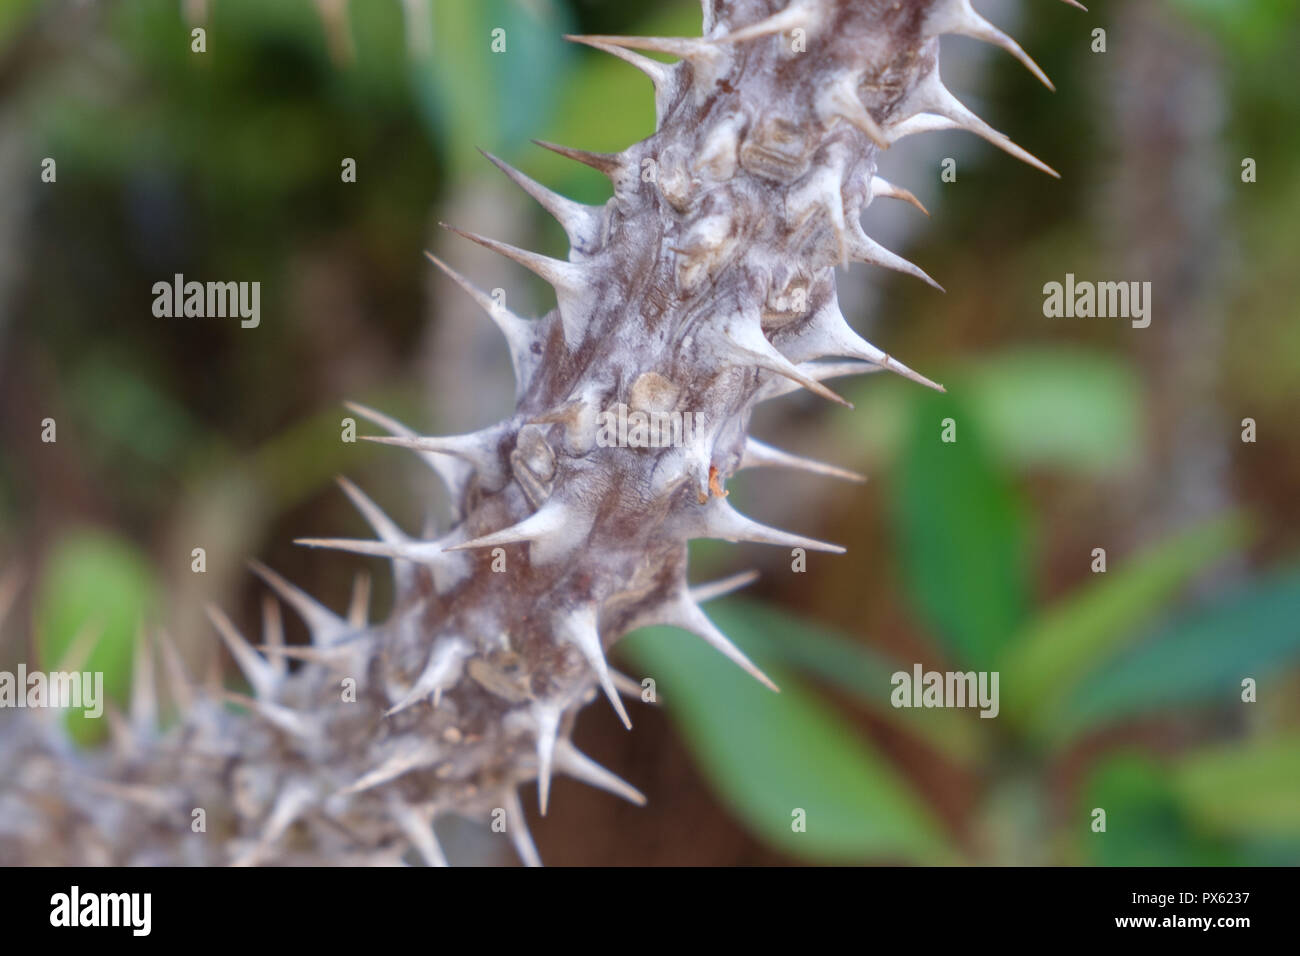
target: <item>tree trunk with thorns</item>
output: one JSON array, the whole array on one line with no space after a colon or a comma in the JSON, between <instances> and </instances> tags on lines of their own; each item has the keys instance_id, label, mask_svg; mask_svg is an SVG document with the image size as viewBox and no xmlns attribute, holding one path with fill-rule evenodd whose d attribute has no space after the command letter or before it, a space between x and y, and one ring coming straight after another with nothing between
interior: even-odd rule
<instances>
[{"instance_id":1,"label":"tree trunk with thorns","mask_svg":"<svg viewBox=\"0 0 1300 956\"><path fill-rule=\"evenodd\" d=\"M392 559L396 601L389 619L371 624L363 611L340 617L269 569L253 566L272 591L306 621L312 644L285 646L276 601L268 601L264 637L256 648L215 608L209 616L253 690L251 698L192 683L164 637L138 646L131 713L115 721L112 747L78 753L64 736L57 711L6 713L0 740L0 863L122 864L317 864L445 862L432 825L439 816L501 817L522 862L537 864L517 789L536 780L543 815L553 774L563 773L640 804L642 794L576 750L570 736L578 710L601 694L630 728L621 694L639 696L640 687L608 667L605 650L631 629L659 623L687 629L770 687L774 685L709 621L699 604L749 580L746 576L694 589L687 582L687 542L699 537L837 552L842 548L762 525L729 505L725 481L742 468L779 466L853 478L850 473L775 450L747 435L753 407L802 388L843 404L826 379L885 370L940 388L854 333L837 306L834 268L851 260L930 277L864 234L859 215L874 198L916 199L875 175L877 152L913 133L961 127L1042 170L1053 171L972 114L940 83L938 36L959 33L1000 45L1048 80L1017 44L974 12L968 0L799 0L782 10L769 0L705 0L702 38L574 37L647 73L655 87L657 132L616 155L541 144L603 172L614 196L599 208L574 202L487 157L562 223L572 246L566 262L454 230L539 274L556 289L558 307L536 321L514 315L436 258L433 262L480 304L504 335L518 380L514 414L471 434L427 438L369 408L350 407L388 434L373 439L417 452L449 487L457 508L449 531L432 541L411 536L350 482L342 487L374 529L376 540L308 539L305 544ZM648 417L691 413L695 426L684 441L636 448L607 440L602 415L619 406ZM181 718L164 733L158 729L154 653ZM640 56L634 49L672 54L672 65Z\"/></svg>"}]
</instances>

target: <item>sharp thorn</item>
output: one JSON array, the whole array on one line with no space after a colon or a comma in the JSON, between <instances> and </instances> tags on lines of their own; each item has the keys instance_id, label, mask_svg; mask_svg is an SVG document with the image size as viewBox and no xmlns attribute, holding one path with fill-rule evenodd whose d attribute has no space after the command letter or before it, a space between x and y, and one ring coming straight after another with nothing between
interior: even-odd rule
<instances>
[{"instance_id":1,"label":"sharp thorn","mask_svg":"<svg viewBox=\"0 0 1300 956\"><path fill-rule=\"evenodd\" d=\"M739 513L723 498L712 498L704 509L702 532L700 536L736 542L748 542L770 544L788 548L801 547L806 549L838 554L845 553L846 549L840 546L793 534L763 525Z\"/></svg>"},{"instance_id":2,"label":"sharp thorn","mask_svg":"<svg viewBox=\"0 0 1300 956\"><path fill-rule=\"evenodd\" d=\"M542 863L528 827L522 804L516 791L511 787L507 789L505 798L506 824L512 843L523 865L527 867L541 867Z\"/></svg>"},{"instance_id":3,"label":"sharp thorn","mask_svg":"<svg viewBox=\"0 0 1300 956\"><path fill-rule=\"evenodd\" d=\"M555 750L555 765L557 769L569 776L595 787L611 793L639 806L644 806L646 802L644 795L625 781L577 750L567 739L558 740Z\"/></svg>"},{"instance_id":4,"label":"sharp thorn","mask_svg":"<svg viewBox=\"0 0 1300 956\"><path fill-rule=\"evenodd\" d=\"M316 725L306 716L290 708L267 701L230 691L223 691L220 697L227 702L247 709L257 714L277 728L295 737L309 739L317 735Z\"/></svg>"},{"instance_id":5,"label":"sharp thorn","mask_svg":"<svg viewBox=\"0 0 1300 956\"><path fill-rule=\"evenodd\" d=\"M438 453L422 452L421 457L435 472L443 482L453 498L459 496L467 479L470 466L461 459L450 459ZM418 433L387 415L355 402L344 402L345 408L387 430L393 435L409 438L418 437Z\"/></svg>"},{"instance_id":6,"label":"sharp thorn","mask_svg":"<svg viewBox=\"0 0 1300 956\"><path fill-rule=\"evenodd\" d=\"M688 592L690 599L697 604L702 604L744 588L758 580L760 576L757 570L748 570L717 581L691 587Z\"/></svg>"},{"instance_id":7,"label":"sharp thorn","mask_svg":"<svg viewBox=\"0 0 1300 956\"><path fill-rule=\"evenodd\" d=\"M188 675L181 657L169 635L164 631L158 631L158 640L167 677L169 694L177 709L182 714L188 714L194 707L196 696L194 685Z\"/></svg>"},{"instance_id":8,"label":"sharp thorn","mask_svg":"<svg viewBox=\"0 0 1300 956\"><path fill-rule=\"evenodd\" d=\"M130 723L137 738L147 739L153 736L158 726L158 703L154 671L153 648L142 627L137 630L133 659L133 669L129 710Z\"/></svg>"},{"instance_id":9,"label":"sharp thorn","mask_svg":"<svg viewBox=\"0 0 1300 956\"><path fill-rule=\"evenodd\" d=\"M700 38L674 37L632 37L601 35L584 36L584 42L594 41L611 46L662 53L692 61L716 58L717 51L714 45L708 41Z\"/></svg>"},{"instance_id":10,"label":"sharp thorn","mask_svg":"<svg viewBox=\"0 0 1300 956\"><path fill-rule=\"evenodd\" d=\"M490 153L480 150L482 154L518 186L541 205L564 228L572 247L584 252L591 244L599 229L602 212L599 208L585 205L572 200L542 185Z\"/></svg>"},{"instance_id":11,"label":"sharp thorn","mask_svg":"<svg viewBox=\"0 0 1300 956\"><path fill-rule=\"evenodd\" d=\"M841 479L856 483L864 483L867 479L862 475L852 471L786 452L749 437L746 442L740 466L741 469L753 467L784 467Z\"/></svg>"},{"instance_id":12,"label":"sharp thorn","mask_svg":"<svg viewBox=\"0 0 1300 956\"><path fill-rule=\"evenodd\" d=\"M259 561L250 561L249 566L263 581L297 612L307 626L314 644L325 645L333 643L341 636L351 631L346 622L302 590Z\"/></svg>"},{"instance_id":13,"label":"sharp thorn","mask_svg":"<svg viewBox=\"0 0 1300 956\"><path fill-rule=\"evenodd\" d=\"M531 711L533 720L538 768L538 785L539 807L542 817L547 813L561 711L559 707L553 703L545 701L538 701L533 704Z\"/></svg>"},{"instance_id":14,"label":"sharp thorn","mask_svg":"<svg viewBox=\"0 0 1300 956\"><path fill-rule=\"evenodd\" d=\"M438 759L439 753L435 746L426 740L415 738L399 738L393 753L372 770L368 772L340 791L341 794L353 794L365 791L395 779L414 769L431 765Z\"/></svg>"},{"instance_id":15,"label":"sharp thorn","mask_svg":"<svg viewBox=\"0 0 1300 956\"><path fill-rule=\"evenodd\" d=\"M389 812L391 817L401 830L406 838L416 850L426 865L432 867L448 867L448 862L435 834L432 821L434 813L421 810L404 803L395 797L389 804Z\"/></svg>"},{"instance_id":16,"label":"sharp thorn","mask_svg":"<svg viewBox=\"0 0 1300 956\"><path fill-rule=\"evenodd\" d=\"M455 637L443 639L436 644L424 669L410 689L401 700L385 712L384 717L390 717L433 695L441 696L442 692L454 685L460 679L464 660L470 656L472 649L463 641Z\"/></svg>"},{"instance_id":17,"label":"sharp thorn","mask_svg":"<svg viewBox=\"0 0 1300 956\"><path fill-rule=\"evenodd\" d=\"M564 35L566 40L582 44L617 57L632 65L649 77L657 90L664 88L669 81L671 74L668 66L660 62L641 55L621 46L606 42L603 37L584 35Z\"/></svg>"},{"instance_id":18,"label":"sharp thorn","mask_svg":"<svg viewBox=\"0 0 1300 956\"><path fill-rule=\"evenodd\" d=\"M561 292L575 292L583 290L585 286L582 275L582 267L566 261L556 259L513 246L509 244L458 228L447 223L439 223L443 228L514 261L528 269Z\"/></svg>"},{"instance_id":19,"label":"sharp thorn","mask_svg":"<svg viewBox=\"0 0 1300 956\"><path fill-rule=\"evenodd\" d=\"M619 154L598 153L582 150L534 139L534 144L597 170L612 180L619 175L623 166L623 160Z\"/></svg>"},{"instance_id":20,"label":"sharp thorn","mask_svg":"<svg viewBox=\"0 0 1300 956\"><path fill-rule=\"evenodd\" d=\"M913 205L928 217L930 214L926 208L912 192L904 188L896 186L880 177L873 177L870 184L873 197L880 196L902 200Z\"/></svg>"},{"instance_id":21,"label":"sharp thorn","mask_svg":"<svg viewBox=\"0 0 1300 956\"><path fill-rule=\"evenodd\" d=\"M752 677L774 692L779 692L779 687L760 669L724 634L713 623L691 599L683 594L665 607L660 618L661 622L683 629L700 638L740 667Z\"/></svg>"},{"instance_id":22,"label":"sharp thorn","mask_svg":"<svg viewBox=\"0 0 1300 956\"><path fill-rule=\"evenodd\" d=\"M371 587L371 578L367 572L362 571L357 573L354 579L352 596L347 617L349 625L356 629L362 629L368 624Z\"/></svg>"},{"instance_id":23,"label":"sharp thorn","mask_svg":"<svg viewBox=\"0 0 1300 956\"><path fill-rule=\"evenodd\" d=\"M269 662L259 654L234 626L226 615L214 605L208 604L205 609L208 616L259 700L271 700L275 695L279 683L275 672Z\"/></svg>"},{"instance_id":24,"label":"sharp thorn","mask_svg":"<svg viewBox=\"0 0 1300 956\"><path fill-rule=\"evenodd\" d=\"M916 265L887 249L865 234L859 226L851 235L849 249L850 257L857 261L877 265L907 274L919 279L941 292L945 292L942 286Z\"/></svg>"},{"instance_id":25,"label":"sharp thorn","mask_svg":"<svg viewBox=\"0 0 1300 956\"><path fill-rule=\"evenodd\" d=\"M594 672L611 705L626 728L630 730L632 726L630 719L612 679L599 634L596 608L592 606L561 615L555 625L557 637L574 645L586 660Z\"/></svg>"},{"instance_id":26,"label":"sharp thorn","mask_svg":"<svg viewBox=\"0 0 1300 956\"><path fill-rule=\"evenodd\" d=\"M799 28L810 31L816 26L818 9L816 4L793 3L788 7L749 26L741 28L718 39L717 43L736 43L783 33Z\"/></svg>"},{"instance_id":27,"label":"sharp thorn","mask_svg":"<svg viewBox=\"0 0 1300 956\"><path fill-rule=\"evenodd\" d=\"M757 320L750 321L738 315L722 329L722 333L726 339L745 361L790 379L807 389L824 398L849 408L853 407L849 402L816 380L803 373L767 340Z\"/></svg>"},{"instance_id":28,"label":"sharp thorn","mask_svg":"<svg viewBox=\"0 0 1300 956\"><path fill-rule=\"evenodd\" d=\"M262 602L263 644L270 647L281 648L285 645L283 622L280 604L273 595L264 594ZM279 682L287 673L287 663L281 656L267 658Z\"/></svg>"}]
</instances>

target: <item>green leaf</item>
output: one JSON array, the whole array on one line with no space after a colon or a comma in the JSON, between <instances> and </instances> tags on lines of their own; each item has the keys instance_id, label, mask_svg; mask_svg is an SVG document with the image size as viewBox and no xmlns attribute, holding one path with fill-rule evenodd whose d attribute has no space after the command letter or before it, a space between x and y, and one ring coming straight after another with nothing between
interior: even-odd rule
<instances>
[{"instance_id":1,"label":"green leaf","mask_svg":"<svg viewBox=\"0 0 1300 956\"><path fill-rule=\"evenodd\" d=\"M1072 841L1088 862L1105 865L1207 866L1212 865L1295 865L1300 859L1300 737L1245 740L1161 762L1130 750L1107 755L1092 771L1073 814ZM1106 810L1106 833L1093 833L1090 827L1094 807Z\"/></svg>"},{"instance_id":2,"label":"green leaf","mask_svg":"<svg viewBox=\"0 0 1300 956\"><path fill-rule=\"evenodd\" d=\"M910 673L911 666L832 630L807 624L765 603L737 598L709 608L709 615L724 633L765 659L798 668L849 693L901 731L916 736L948 760L966 767L978 763L985 751L986 738L980 733L979 721L960 711L940 708L896 708L890 705L893 675L901 670Z\"/></svg>"},{"instance_id":3,"label":"green leaf","mask_svg":"<svg viewBox=\"0 0 1300 956\"><path fill-rule=\"evenodd\" d=\"M54 670L76 635L89 625L99 628L101 635L82 671L102 672L105 695L122 704L129 690L133 649L137 631L156 607L157 586L152 569L142 552L126 540L97 530L83 529L71 532L57 542L45 564L35 598L34 611L38 665L43 670ZM87 718L80 712L71 712L66 727L77 742L88 743L101 739L106 731L104 718Z\"/></svg>"},{"instance_id":4,"label":"green leaf","mask_svg":"<svg viewBox=\"0 0 1300 956\"><path fill-rule=\"evenodd\" d=\"M1300 735L1250 740L1196 753L1181 759L1172 770L1171 785L1181 804L1198 823L1217 832L1233 834L1300 837Z\"/></svg>"},{"instance_id":5,"label":"green leaf","mask_svg":"<svg viewBox=\"0 0 1300 956\"><path fill-rule=\"evenodd\" d=\"M1241 706L1242 679L1255 678L1260 694L1284 692L1282 669L1300 661L1300 629L1295 625L1296 608L1300 606L1300 568L1293 567L1247 585L1180 615L1148 640L1116 658L1078 686L1042 731L1057 743L1101 725L1153 713L1198 705Z\"/></svg>"},{"instance_id":6,"label":"green leaf","mask_svg":"<svg viewBox=\"0 0 1300 956\"><path fill-rule=\"evenodd\" d=\"M1253 740L1192 754L1175 764L1171 779L1179 800L1196 821L1213 830L1245 835L1300 836L1300 736L1292 735Z\"/></svg>"},{"instance_id":7,"label":"green leaf","mask_svg":"<svg viewBox=\"0 0 1300 956\"><path fill-rule=\"evenodd\" d=\"M412 68L417 94L441 127L440 141L451 144L454 167L460 172L489 169L475 147L510 155L546 122L560 101L562 79L574 57L573 45L562 40L568 26L563 5L512 0L483 0L469 4L434 4L434 55ZM494 34L497 29L504 32L495 36L506 44L503 52L493 52Z\"/></svg>"},{"instance_id":8,"label":"green leaf","mask_svg":"<svg viewBox=\"0 0 1300 956\"><path fill-rule=\"evenodd\" d=\"M81 363L68 387L70 399L75 402L79 421L100 455L107 459L129 457L157 466L171 466L188 452L188 444L199 432L199 426L174 397L156 387L128 360L96 351Z\"/></svg>"},{"instance_id":9,"label":"green leaf","mask_svg":"<svg viewBox=\"0 0 1300 956\"><path fill-rule=\"evenodd\" d=\"M1199 571L1244 542L1247 523L1237 515L1217 518L1148 548L1128 560L1115 565L1038 617L1008 648L1001 666L1004 710L1011 719L1035 726L1044 719L1043 709L1051 709L1066 693L1117 647L1136 636L1137 629L1150 621Z\"/></svg>"},{"instance_id":10,"label":"green leaf","mask_svg":"<svg viewBox=\"0 0 1300 956\"><path fill-rule=\"evenodd\" d=\"M894 513L906 589L916 609L956 659L968 667L993 670L1002 646L1022 624L1028 603L1028 562L1026 517L1021 504L1001 474L992 467L984 451L979 430L968 413L951 396L927 393L916 397L895 488ZM956 441L941 440L945 421L955 422Z\"/></svg>"},{"instance_id":11,"label":"green leaf","mask_svg":"<svg viewBox=\"0 0 1300 956\"><path fill-rule=\"evenodd\" d=\"M1279 48L1295 35L1296 11L1294 0L1174 0L1174 6L1183 10L1203 28L1211 31L1217 40L1234 49L1239 55L1259 57Z\"/></svg>"},{"instance_id":12,"label":"green leaf","mask_svg":"<svg viewBox=\"0 0 1300 956\"><path fill-rule=\"evenodd\" d=\"M1084 477L1120 473L1136 460L1140 430L1140 391L1134 371L1111 355L1072 348L1028 348L1000 353L971 364L952 387L969 407L986 439L991 453L1000 461L1019 468L1055 467Z\"/></svg>"},{"instance_id":13,"label":"green leaf","mask_svg":"<svg viewBox=\"0 0 1300 956\"><path fill-rule=\"evenodd\" d=\"M1223 841L1195 831L1173 791L1166 770L1148 757L1128 751L1107 756L1093 771L1072 814L1068 833L1084 860L1100 866L1222 866L1248 862ZM1105 811L1106 831L1094 832L1092 828L1096 808Z\"/></svg>"},{"instance_id":14,"label":"green leaf","mask_svg":"<svg viewBox=\"0 0 1300 956\"><path fill-rule=\"evenodd\" d=\"M1036 347L1004 351L976 359L942 375L952 394L959 397L985 441L989 455L1001 465L1018 469L1058 469L1076 476L1099 477L1121 473L1136 460L1140 431L1140 390L1133 368L1112 355L1072 348ZM865 381L845 386L846 394L860 410L858 415L844 417L839 423L849 447L865 449L859 461L872 461L874 469L894 460L904 444L909 410L914 398L914 385L893 381Z\"/></svg>"},{"instance_id":15,"label":"green leaf","mask_svg":"<svg viewBox=\"0 0 1300 956\"><path fill-rule=\"evenodd\" d=\"M783 689L780 695L769 691L698 639L675 629L653 628L636 632L619 644L620 652L634 661L644 675L652 677L668 711L715 790L754 833L776 849L807 860L832 863L859 863L871 860L938 862L953 858L944 836L922 801L881 754L863 740L788 673L767 670ZM795 810L806 813L806 832L794 832Z\"/></svg>"},{"instance_id":16,"label":"green leaf","mask_svg":"<svg viewBox=\"0 0 1300 956\"><path fill-rule=\"evenodd\" d=\"M0 4L0 52L7 52L12 40L22 35L21 31L28 21L32 14L39 11L39 0L11 0L11 2Z\"/></svg>"}]
</instances>

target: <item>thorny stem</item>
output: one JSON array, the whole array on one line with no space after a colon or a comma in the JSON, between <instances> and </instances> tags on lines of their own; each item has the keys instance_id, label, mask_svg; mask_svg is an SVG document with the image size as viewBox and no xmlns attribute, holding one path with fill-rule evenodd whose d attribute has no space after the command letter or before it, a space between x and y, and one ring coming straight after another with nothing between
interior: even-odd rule
<instances>
[{"instance_id":1,"label":"thorny stem","mask_svg":"<svg viewBox=\"0 0 1300 956\"><path fill-rule=\"evenodd\" d=\"M70 761L56 720L28 719L6 728L0 748L0 819L20 824L0 833L0 862L220 864L396 862L410 851L431 866L446 863L431 822L446 813L481 819L501 812L522 861L538 862L515 791L535 780L544 815L553 774L561 772L640 804L642 794L578 752L569 739L578 709L602 694L624 724L632 723L620 695L636 686L607 667L605 652L623 633L646 624L673 624L697 635L764 683L772 684L708 619L698 602L726 588L691 592L686 573L686 542L701 537L839 552L842 548L762 525L734 510L726 497L726 480L743 467L782 466L852 478L857 476L779 452L747 436L752 408L801 388L839 402L824 380L883 369L940 388L857 335L837 308L834 268L850 260L931 278L865 235L859 215L875 197L915 199L875 176L877 152L911 133L963 127L1050 174L1049 168L969 112L939 79L938 35L958 32L998 44L1047 81L1019 47L977 15L966 0L799 0L781 10L768 0L707 0L702 38L572 38L625 59L655 83L657 131L616 155L542 144L606 174L614 196L600 208L573 203L490 156L491 161L561 222L572 244L568 260L556 260L449 227L545 278L556 290L557 308L536 321L513 315L437 259L433 262L482 306L506 339L518 381L512 416L470 434L427 438L369 408L350 407L385 433L373 439L416 451L451 490L456 521L433 541L409 535L350 482L342 487L374 529L376 540L306 539L302 544L391 558L397 601L384 622L340 617L266 567L253 566L272 591L306 621L311 646L284 648L275 615L257 648L219 611L209 609L213 624L254 690L250 699L191 685L161 636L173 699L186 705L179 725L159 733L151 680L138 680L130 718L120 718L115 747ZM647 416L691 413L701 425L685 440L657 448L609 443L601 414L617 406ZM632 51L671 53L671 66ZM291 674L285 658L306 662Z\"/></svg>"}]
</instances>

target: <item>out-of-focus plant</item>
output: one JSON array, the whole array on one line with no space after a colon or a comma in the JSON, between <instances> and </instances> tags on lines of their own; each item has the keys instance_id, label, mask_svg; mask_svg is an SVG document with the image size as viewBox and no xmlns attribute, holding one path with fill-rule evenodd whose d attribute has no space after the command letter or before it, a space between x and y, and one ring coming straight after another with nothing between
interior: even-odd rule
<instances>
[{"instance_id":1,"label":"out-of-focus plant","mask_svg":"<svg viewBox=\"0 0 1300 956\"><path fill-rule=\"evenodd\" d=\"M905 593L930 636L924 670L998 671L1001 713L983 720L972 710L892 708L890 676L915 664L753 601L734 598L711 610L718 622L784 688L781 696L768 695L663 630L633 635L622 650L650 676L717 791L761 838L793 855L816 861L967 858L978 862L1027 862L1019 844L1045 846L1044 861L1110 863L1256 863L1300 860L1300 791L1294 714L1285 714L1286 677L1300 678L1299 567L1268 573L1201 598L1183 599L1189 583L1249 540L1249 521L1228 514L1128 555L1111 555L1106 573L1089 574L1089 554L1079 556L1081 584L1046 606L1034 599L1035 551L1025 501L1009 478L1011 466L1076 467L1083 447L1098 450L1081 461L1102 473L1130 458L1136 438L1136 391L1118 360L1036 349L1030 376L998 374L1031 358L1024 353L996 357L954 377L949 395L881 396L876 449L897 457L889 487ZM961 775L980 774L983 797L959 830L937 824L927 796L894 761L813 693L808 679L843 691L917 750ZM1136 730L1182 727L1177 746L1134 746ZM806 809L810 839L790 831L794 807ZM1243 703L1243 679L1257 679L1261 703ZM1067 767L1079 779L1064 799L1055 789ZM1093 807L1106 810L1107 833L1091 832ZM957 441L940 440L945 418L957 423Z\"/></svg>"}]
</instances>

